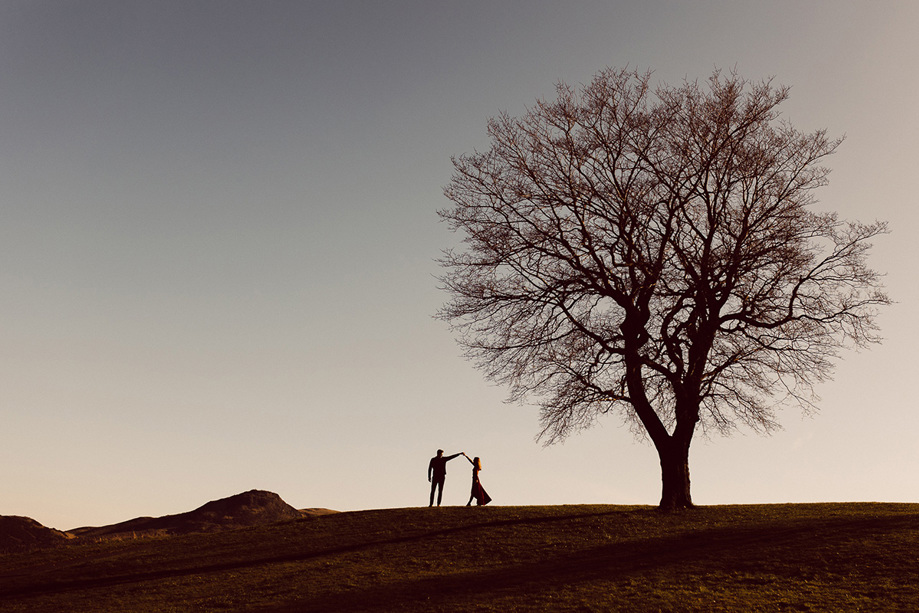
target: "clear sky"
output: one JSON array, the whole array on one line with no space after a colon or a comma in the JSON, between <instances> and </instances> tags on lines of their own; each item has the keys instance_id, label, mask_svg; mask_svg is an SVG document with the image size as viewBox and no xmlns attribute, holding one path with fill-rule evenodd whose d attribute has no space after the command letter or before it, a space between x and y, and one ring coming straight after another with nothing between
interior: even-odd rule
<instances>
[{"instance_id":1,"label":"clear sky","mask_svg":"<svg viewBox=\"0 0 919 613\"><path fill-rule=\"evenodd\" d=\"M879 319L886 342L868 351L846 353L833 381L820 387L821 413L810 418L790 409L780 415L785 429L768 438L744 431L729 438L697 436L691 454L694 502L701 504L803 501L919 501L915 351L919 345L916 272L919 223L915 184L919 136L919 1L464 1L81 1L5 0L0 9L0 515L25 515L60 530L178 512L253 488L274 491L293 506L354 510L427 504L426 462L438 447L483 457L482 482L498 504L657 503L661 489L656 453L613 417L553 448L534 442L539 416L534 406L503 404L506 391L489 385L463 358L446 325L431 317L446 298L435 281L439 251L459 241L436 216L452 171L449 156L487 147L485 121L502 110L518 114L540 97L552 97L556 81L584 84L604 66L653 69L657 80L705 79L716 66L793 86L783 114L799 128L847 135L819 204L853 220L888 219L893 233L877 240L870 263L883 272L894 304ZM468 497L469 465L461 458L449 463L445 503L462 504Z\"/></svg>"}]
</instances>

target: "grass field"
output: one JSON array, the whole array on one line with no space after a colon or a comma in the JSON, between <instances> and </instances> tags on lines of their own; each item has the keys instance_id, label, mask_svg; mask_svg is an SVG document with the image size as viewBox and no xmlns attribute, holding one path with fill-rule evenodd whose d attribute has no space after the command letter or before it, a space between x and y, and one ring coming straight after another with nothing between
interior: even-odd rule
<instances>
[{"instance_id":1,"label":"grass field","mask_svg":"<svg viewBox=\"0 0 919 613\"><path fill-rule=\"evenodd\" d=\"M666 515L652 508L597 505L537 507L475 507L413 508L342 513L222 533L78 543L54 549L0 556L0 611L58 612L102 611L614 611L919 611L919 504L858 504L711 506Z\"/></svg>"}]
</instances>

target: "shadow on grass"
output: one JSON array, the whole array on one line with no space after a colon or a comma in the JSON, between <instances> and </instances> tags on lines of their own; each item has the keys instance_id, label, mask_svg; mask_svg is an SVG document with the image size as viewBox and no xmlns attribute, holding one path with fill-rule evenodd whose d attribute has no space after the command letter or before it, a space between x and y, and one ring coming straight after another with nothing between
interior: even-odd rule
<instances>
[{"instance_id":1,"label":"shadow on grass","mask_svg":"<svg viewBox=\"0 0 919 613\"><path fill-rule=\"evenodd\" d=\"M488 600L506 594L523 594L564 589L595 581L627 581L630 577L663 572L672 578L674 570L690 573L762 571L764 566L770 566L769 572L787 579L801 579L802 564L815 559L814 545L822 550L847 542L856 543L886 535L919 530L919 514L902 516L864 519L840 518L819 518L790 525L780 523L771 528L760 525L752 528L724 527L600 546L546 558L538 561L451 575L424 578L354 589L343 593L304 598L283 608L273 607L272 611L348 611L391 610L397 602L400 609L411 610ZM873 573L860 558L860 573ZM880 566L872 571L883 576L885 568ZM530 519L520 523L536 523Z\"/></svg>"},{"instance_id":2,"label":"shadow on grass","mask_svg":"<svg viewBox=\"0 0 919 613\"><path fill-rule=\"evenodd\" d=\"M18 598L31 596L110 587L197 575L225 572L267 565L301 562L387 546L422 541L495 527L506 527L524 524L534 525L613 515L618 511L559 516L500 520L464 524L460 526L424 531L397 537L363 541L348 545L298 553L250 558L222 563L191 565L180 568L124 573L99 571L102 576L66 578L34 578L24 575L0 575L7 587L0 587L0 600L7 598Z\"/></svg>"},{"instance_id":3,"label":"shadow on grass","mask_svg":"<svg viewBox=\"0 0 919 613\"><path fill-rule=\"evenodd\" d=\"M477 570L382 583L305 596L283 607L273 606L269 610L326 611L391 610L396 603L408 610L461 601L480 595L516 594L564 588L594 581L623 581L636 576L664 571L696 572L735 571L746 569L762 570L764 562L772 565L770 572L776 575L800 573L800 563L815 559L819 550L846 551L845 545L919 529L919 513L877 517L813 517L737 524L714 528L690 527L659 536L645 536L582 548L573 552L543 555L538 561L506 563ZM309 561L352 553L370 553L392 546L438 540L458 541L467 535L484 534L495 528L538 527L565 529L564 523L596 518L612 521L627 515L620 510L555 516L483 520L450 527L409 526L406 533L390 537L370 538L339 546L215 563L185 563L181 568L130 571L87 565L80 570L88 576L1 577L0 600L66 593L267 566ZM648 509L649 517L658 512Z\"/></svg>"}]
</instances>

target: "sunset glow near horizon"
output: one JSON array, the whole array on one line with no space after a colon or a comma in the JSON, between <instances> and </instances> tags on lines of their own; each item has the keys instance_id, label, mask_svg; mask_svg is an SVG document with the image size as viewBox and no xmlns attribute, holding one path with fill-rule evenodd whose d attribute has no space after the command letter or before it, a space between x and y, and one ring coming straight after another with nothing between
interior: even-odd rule
<instances>
[{"instance_id":1,"label":"sunset glow near horizon","mask_svg":"<svg viewBox=\"0 0 919 613\"><path fill-rule=\"evenodd\" d=\"M848 220L889 220L891 233L876 240L870 259L895 303L878 317L884 344L842 354L833 380L818 387L820 412L809 417L792 407L778 413L784 429L768 437L742 430L729 437L698 433L691 452L693 499L698 504L833 501L919 501L915 367L919 218L913 181L918 163L919 2L795 2L464 2L445 6L424 2L61 2L16 0L0 4L0 147L3 194L0 209L0 466L0 515L24 515L58 530L177 513L253 488L274 491L292 506L350 510L427 505L427 463L437 448L483 458L482 481L497 505L658 503L661 482L656 452L613 416L551 448L533 440L539 429L536 407L503 403L507 391L487 384L434 314L447 298L436 281L440 251L460 243L438 219L454 155L487 148L486 121L504 110L517 116L539 98L552 98L558 80L577 86L606 66L651 69L659 82L704 81L716 67L791 86L791 98L779 108L798 129L847 137L829 163L831 183L817 192L818 206ZM462 459L449 463L444 504L464 504L468 497L469 465Z\"/></svg>"}]
</instances>

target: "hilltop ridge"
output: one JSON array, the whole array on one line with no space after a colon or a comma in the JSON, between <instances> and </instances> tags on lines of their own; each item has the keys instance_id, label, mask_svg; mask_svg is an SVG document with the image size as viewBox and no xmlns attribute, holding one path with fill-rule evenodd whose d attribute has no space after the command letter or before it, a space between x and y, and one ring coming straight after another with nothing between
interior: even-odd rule
<instances>
[{"instance_id":1,"label":"hilltop ridge","mask_svg":"<svg viewBox=\"0 0 919 613\"><path fill-rule=\"evenodd\" d=\"M75 537L65 532L46 527L35 520L27 517L15 516L0 516L0 553L4 552L26 550L59 545Z\"/></svg>"}]
</instances>

